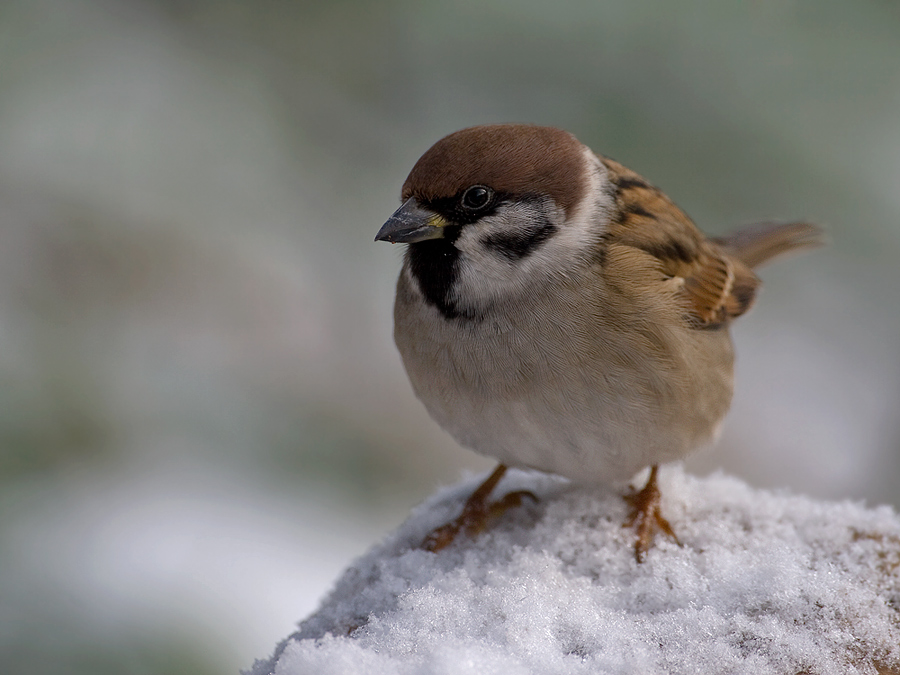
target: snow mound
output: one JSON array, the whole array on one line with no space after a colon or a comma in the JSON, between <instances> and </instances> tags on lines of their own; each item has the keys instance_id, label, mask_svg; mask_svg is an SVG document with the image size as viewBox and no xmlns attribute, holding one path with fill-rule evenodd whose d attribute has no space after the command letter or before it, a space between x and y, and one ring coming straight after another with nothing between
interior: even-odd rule
<instances>
[{"instance_id":1,"label":"snow mound","mask_svg":"<svg viewBox=\"0 0 900 675\"><path fill-rule=\"evenodd\" d=\"M346 571L320 609L278 647L273 658L255 663L250 675L511 674L663 673L836 674L900 672L900 520L888 506L869 510L858 504L820 502L804 497L753 489L736 479L720 475L699 479L671 466L662 472L663 509L683 545L660 536L642 564L635 563L632 530L621 527L627 511L620 493L600 488L575 488L558 478L527 472L510 472L496 492L531 489L541 500L507 512L475 540L464 537L437 554L414 549L428 531L454 517L478 481L472 479L431 497L395 532Z\"/></svg>"}]
</instances>

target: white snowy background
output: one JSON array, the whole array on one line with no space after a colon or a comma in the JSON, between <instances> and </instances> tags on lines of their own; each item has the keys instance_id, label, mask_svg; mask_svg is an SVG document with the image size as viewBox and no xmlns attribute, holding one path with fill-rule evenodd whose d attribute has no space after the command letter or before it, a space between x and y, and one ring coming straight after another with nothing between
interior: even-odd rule
<instances>
[{"instance_id":1,"label":"white snowy background","mask_svg":"<svg viewBox=\"0 0 900 675\"><path fill-rule=\"evenodd\" d=\"M900 8L877 0L734 3L639 1L536 3L478 0L409 2L196 0L7 0L0 13L0 673L234 673L264 656L314 610L347 564L396 527L436 487L491 464L458 447L430 422L410 391L390 338L390 310L400 249L372 242L413 162L436 138L468 124L525 120L562 127L659 184L710 233L765 219L809 218L829 228L831 248L766 268L760 303L735 329L739 357L735 405L718 448L690 460L688 470L702 474L720 467L758 487L783 487L815 497L900 505L900 358Z\"/></svg>"}]
</instances>

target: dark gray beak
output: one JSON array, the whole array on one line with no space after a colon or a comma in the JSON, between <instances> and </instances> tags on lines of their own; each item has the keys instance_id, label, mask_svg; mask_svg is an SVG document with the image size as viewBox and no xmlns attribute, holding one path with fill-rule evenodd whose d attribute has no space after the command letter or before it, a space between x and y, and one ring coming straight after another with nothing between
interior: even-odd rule
<instances>
[{"instance_id":1,"label":"dark gray beak","mask_svg":"<svg viewBox=\"0 0 900 675\"><path fill-rule=\"evenodd\" d=\"M410 198L385 222L375 237L375 241L387 241L391 243L411 243L444 237L444 228L447 222L439 215L418 205L415 198Z\"/></svg>"}]
</instances>

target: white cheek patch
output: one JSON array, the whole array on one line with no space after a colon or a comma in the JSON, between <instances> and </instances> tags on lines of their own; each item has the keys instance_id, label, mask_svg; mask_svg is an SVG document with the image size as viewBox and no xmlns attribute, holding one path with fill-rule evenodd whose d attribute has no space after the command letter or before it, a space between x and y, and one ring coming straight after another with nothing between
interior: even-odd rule
<instances>
[{"instance_id":1,"label":"white cheek patch","mask_svg":"<svg viewBox=\"0 0 900 675\"><path fill-rule=\"evenodd\" d=\"M534 279L535 268L547 265L538 262L544 249L550 245L561 229L563 214L550 200L524 202L505 205L494 214L464 228L455 244L460 253L458 260L454 299L458 306L478 309L521 293L527 284Z\"/></svg>"},{"instance_id":2,"label":"white cheek patch","mask_svg":"<svg viewBox=\"0 0 900 675\"><path fill-rule=\"evenodd\" d=\"M564 227L554 241L554 245L558 247L557 253L562 255L567 251L574 255L581 255L595 247L607 230L606 224L615 212L615 199L609 187L608 171L601 161L589 148L585 147L584 152L588 168L589 186L585 198L571 212Z\"/></svg>"},{"instance_id":3,"label":"white cheek patch","mask_svg":"<svg viewBox=\"0 0 900 675\"><path fill-rule=\"evenodd\" d=\"M563 211L550 199L524 201L503 206L494 214L463 228L454 245L460 252L455 283L454 302L458 307L474 310L533 291L533 284L542 282L553 276L566 275L570 269L593 259L615 204L610 191L604 189L607 182L606 169L593 153L585 149L589 166L589 197L576 206L567 220Z\"/></svg>"}]
</instances>

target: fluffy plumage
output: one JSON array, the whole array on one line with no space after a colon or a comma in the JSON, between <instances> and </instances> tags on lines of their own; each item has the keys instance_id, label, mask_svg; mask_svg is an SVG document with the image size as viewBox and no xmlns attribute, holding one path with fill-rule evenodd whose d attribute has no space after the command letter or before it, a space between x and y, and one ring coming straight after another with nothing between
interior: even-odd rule
<instances>
[{"instance_id":1,"label":"fluffy plumage","mask_svg":"<svg viewBox=\"0 0 900 675\"><path fill-rule=\"evenodd\" d=\"M594 154L565 131L528 125L492 125L461 130L439 141L416 163L402 189L404 204L383 227L376 239L409 243L397 287L394 336L414 390L434 419L461 443L506 465L523 466L560 474L580 483L607 483L626 479L642 468L677 459L713 439L731 401L733 352L727 325L751 307L759 282L751 268L781 253L819 244L819 229L805 223L759 226L716 241L705 237L666 195L620 163Z\"/></svg>"}]
</instances>

